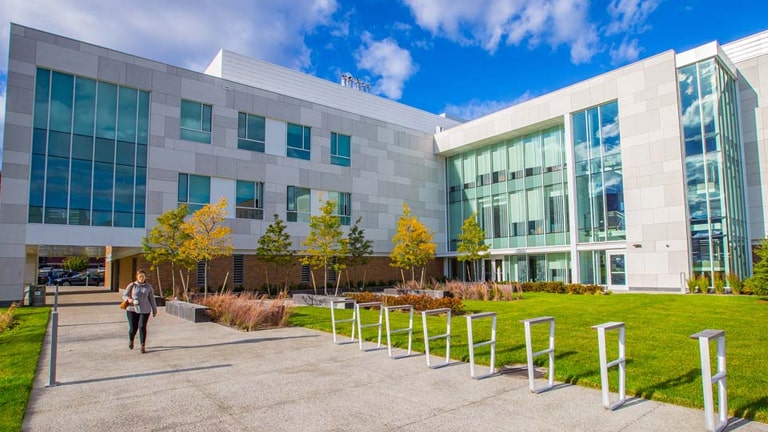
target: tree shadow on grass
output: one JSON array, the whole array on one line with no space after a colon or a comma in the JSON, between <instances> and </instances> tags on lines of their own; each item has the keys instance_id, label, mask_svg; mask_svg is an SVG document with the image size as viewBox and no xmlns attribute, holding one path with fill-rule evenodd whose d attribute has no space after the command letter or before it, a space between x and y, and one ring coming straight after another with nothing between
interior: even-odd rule
<instances>
[{"instance_id":1,"label":"tree shadow on grass","mask_svg":"<svg viewBox=\"0 0 768 432\"><path fill-rule=\"evenodd\" d=\"M669 379L648 387L638 389L635 393L636 396L651 400L655 392L655 391L684 385L692 383L701 376L701 370L697 368L691 369L686 373L679 376Z\"/></svg>"}]
</instances>

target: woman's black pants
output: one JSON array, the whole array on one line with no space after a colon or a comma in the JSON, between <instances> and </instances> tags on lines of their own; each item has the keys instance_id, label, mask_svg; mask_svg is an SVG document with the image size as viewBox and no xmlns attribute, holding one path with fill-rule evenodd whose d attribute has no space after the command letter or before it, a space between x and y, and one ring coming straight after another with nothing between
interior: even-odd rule
<instances>
[{"instance_id":1,"label":"woman's black pants","mask_svg":"<svg viewBox=\"0 0 768 432\"><path fill-rule=\"evenodd\" d=\"M138 313L131 311L126 312L129 325L129 341L133 342L138 330L140 342L143 346L145 344L147 331L147 324L149 319L150 313Z\"/></svg>"}]
</instances>

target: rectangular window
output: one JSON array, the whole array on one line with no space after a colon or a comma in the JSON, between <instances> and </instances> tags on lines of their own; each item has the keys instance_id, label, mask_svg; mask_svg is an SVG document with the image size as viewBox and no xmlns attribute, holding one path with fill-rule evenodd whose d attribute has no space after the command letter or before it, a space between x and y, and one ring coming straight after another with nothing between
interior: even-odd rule
<instances>
[{"instance_id":1,"label":"rectangular window","mask_svg":"<svg viewBox=\"0 0 768 432\"><path fill-rule=\"evenodd\" d=\"M300 279L301 283L306 284L310 283L310 272L311 270L309 265L303 265L301 266L301 270Z\"/></svg>"},{"instance_id":2,"label":"rectangular window","mask_svg":"<svg viewBox=\"0 0 768 432\"><path fill-rule=\"evenodd\" d=\"M293 158L297 158L306 160L310 160L310 135L311 127L287 123L287 143L286 156Z\"/></svg>"},{"instance_id":3,"label":"rectangular window","mask_svg":"<svg viewBox=\"0 0 768 432\"><path fill-rule=\"evenodd\" d=\"M331 133L331 164L350 167L351 158L351 137L349 136L335 133Z\"/></svg>"},{"instance_id":4,"label":"rectangular window","mask_svg":"<svg viewBox=\"0 0 768 432\"><path fill-rule=\"evenodd\" d=\"M351 225L351 193L335 192L328 192L328 199L336 203L335 211L334 214L340 218L340 223L343 225Z\"/></svg>"},{"instance_id":5,"label":"rectangular window","mask_svg":"<svg viewBox=\"0 0 768 432\"><path fill-rule=\"evenodd\" d=\"M235 286L244 284L244 256L239 254L237 255L233 255L233 283Z\"/></svg>"},{"instance_id":6,"label":"rectangular window","mask_svg":"<svg viewBox=\"0 0 768 432\"><path fill-rule=\"evenodd\" d=\"M210 203L210 177L187 174L180 173L178 179L178 203L187 203L191 213Z\"/></svg>"},{"instance_id":7,"label":"rectangular window","mask_svg":"<svg viewBox=\"0 0 768 432\"><path fill-rule=\"evenodd\" d=\"M310 189L303 188L292 186L288 186L287 191L287 211L286 218L288 222L301 222L308 223L311 210L310 201Z\"/></svg>"},{"instance_id":8,"label":"rectangular window","mask_svg":"<svg viewBox=\"0 0 768 432\"><path fill-rule=\"evenodd\" d=\"M238 180L236 184L236 218L251 219L263 219L263 183L259 182L242 181Z\"/></svg>"},{"instance_id":9,"label":"rectangular window","mask_svg":"<svg viewBox=\"0 0 768 432\"><path fill-rule=\"evenodd\" d=\"M211 144L211 130L212 106L193 101L181 100L180 135L181 139L207 144Z\"/></svg>"},{"instance_id":10,"label":"rectangular window","mask_svg":"<svg viewBox=\"0 0 768 432\"><path fill-rule=\"evenodd\" d=\"M240 112L238 115L238 149L251 150L264 153L265 143L265 118L263 117Z\"/></svg>"}]
</instances>

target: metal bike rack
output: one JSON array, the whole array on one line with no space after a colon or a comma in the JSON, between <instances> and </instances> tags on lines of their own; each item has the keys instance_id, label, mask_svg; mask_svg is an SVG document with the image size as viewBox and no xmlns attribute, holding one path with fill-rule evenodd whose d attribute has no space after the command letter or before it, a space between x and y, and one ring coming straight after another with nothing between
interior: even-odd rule
<instances>
[{"instance_id":1,"label":"metal bike rack","mask_svg":"<svg viewBox=\"0 0 768 432\"><path fill-rule=\"evenodd\" d=\"M602 404L605 409L615 410L626 402L626 369L625 326L623 322L609 322L593 326L592 328L597 330L598 338L602 394ZM609 384L608 369L618 365L619 381L619 398L617 402L611 404L609 397ZM606 331L618 330L618 358L609 362L607 361L606 344Z\"/></svg>"},{"instance_id":2,"label":"metal bike rack","mask_svg":"<svg viewBox=\"0 0 768 432\"><path fill-rule=\"evenodd\" d=\"M446 366L450 363L450 344L451 322L451 308L441 308L430 310L422 311L422 315L424 338L426 361L428 367L434 369ZM446 339L446 354L444 363L433 365L431 365L430 356L429 342L438 339ZM443 334L429 336L427 321L427 315L436 315L446 313L446 332Z\"/></svg>"},{"instance_id":3,"label":"metal bike rack","mask_svg":"<svg viewBox=\"0 0 768 432\"><path fill-rule=\"evenodd\" d=\"M719 330L707 329L694 334L689 337L692 339L698 339L700 348L703 394L704 404L705 426L706 430L712 432L719 432L726 428L728 424L727 393L726 388L726 365L725 342L725 330ZM710 352L710 342L714 339L717 343L717 374L711 375ZM712 386L714 383L718 383L718 423L715 425L714 412L713 393Z\"/></svg>"},{"instance_id":4,"label":"metal bike rack","mask_svg":"<svg viewBox=\"0 0 768 432\"><path fill-rule=\"evenodd\" d=\"M495 312L486 312L466 316L467 321L468 341L470 360L471 377L475 379L480 379L492 376L495 372L495 356L496 326L497 318ZM474 348L485 346L490 344L491 349L490 372L480 376L475 376ZM473 342L473 337L472 324L475 319L482 319L485 318L492 318L491 331L491 336L490 340L476 343Z\"/></svg>"},{"instance_id":5,"label":"metal bike rack","mask_svg":"<svg viewBox=\"0 0 768 432\"><path fill-rule=\"evenodd\" d=\"M339 344L354 343L355 339L355 335L356 315L357 310L354 305L356 304L356 300L352 299L345 299L341 300L331 300L330 304L331 308L332 325L333 333L333 340L335 344ZM341 323L345 323L350 322L352 327L351 336L351 340L344 342L338 342L337 339L336 325ZM346 304L352 304L353 308L352 317L349 319L341 319L337 320L335 317L335 310L337 304L344 304L346 308Z\"/></svg>"},{"instance_id":6,"label":"metal bike rack","mask_svg":"<svg viewBox=\"0 0 768 432\"><path fill-rule=\"evenodd\" d=\"M398 305L396 306L388 306L384 308L385 312L388 352L390 358L397 359L410 356L412 351L413 327L413 317L414 307L411 305ZM408 332L408 350L407 354L393 357L392 352L391 334L400 333L404 333ZM407 328L403 328L392 330L390 326L390 312L394 310L409 310L409 325Z\"/></svg>"},{"instance_id":7,"label":"metal bike rack","mask_svg":"<svg viewBox=\"0 0 768 432\"><path fill-rule=\"evenodd\" d=\"M383 311L382 302L370 302L366 303L356 303L355 306L357 318L358 333L359 337L358 339L360 351L369 351L372 349L363 349L363 341L364 343L363 332L363 328L377 327L378 331L377 348L381 348L382 331ZM379 307L379 318L377 323L367 324L362 324L362 317L360 314L360 307Z\"/></svg>"},{"instance_id":8,"label":"metal bike rack","mask_svg":"<svg viewBox=\"0 0 768 432\"><path fill-rule=\"evenodd\" d=\"M547 316L521 320L524 325L525 331L529 383L529 388L532 393L540 393L551 389L554 385L554 361L555 339L555 326L554 317ZM549 348L536 352L532 351L531 330L531 326L537 324L542 324L549 323ZM535 388L534 367L533 358L545 354L549 354L549 362L548 385L540 388Z\"/></svg>"}]
</instances>

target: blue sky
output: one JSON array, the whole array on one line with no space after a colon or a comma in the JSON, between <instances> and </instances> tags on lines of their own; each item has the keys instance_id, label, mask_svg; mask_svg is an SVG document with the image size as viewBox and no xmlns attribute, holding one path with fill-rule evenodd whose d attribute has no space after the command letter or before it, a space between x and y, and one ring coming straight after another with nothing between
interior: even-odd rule
<instances>
[{"instance_id":1,"label":"blue sky","mask_svg":"<svg viewBox=\"0 0 768 432\"><path fill-rule=\"evenodd\" d=\"M498 0L133 0L119 3L112 0L2 0L0 6L0 101L4 107L10 21L201 72L221 47L338 82L344 72L370 83L373 93L428 111L470 119L566 86L670 49L680 52L714 40L726 43L768 29L768 2L757 0Z\"/></svg>"}]
</instances>

